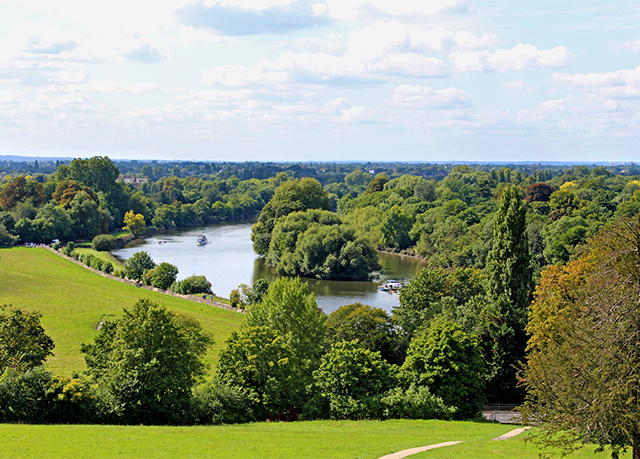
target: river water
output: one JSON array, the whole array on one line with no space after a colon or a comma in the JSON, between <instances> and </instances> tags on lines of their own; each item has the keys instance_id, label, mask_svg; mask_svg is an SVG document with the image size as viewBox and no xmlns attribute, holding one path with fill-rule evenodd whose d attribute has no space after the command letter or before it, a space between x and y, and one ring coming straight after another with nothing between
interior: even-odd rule
<instances>
[{"instance_id":1,"label":"river water","mask_svg":"<svg viewBox=\"0 0 640 459\"><path fill-rule=\"evenodd\" d=\"M217 295L228 298L231 290L242 284L252 285L257 279L265 278L271 281L277 277L274 271L264 263L262 258L253 252L250 236L252 223L229 223L162 232L148 238L135 240L122 249L114 250L113 254L120 260L124 260L137 251L145 250L156 263L169 262L179 268L178 280L194 274L205 275L212 284L212 289ZM384 280L393 279L406 283L421 269L427 265L424 261L412 258L388 254L379 254L380 263L383 267L382 279L376 282L332 281L304 278L311 291L315 293L318 306L328 314L343 305L358 302L382 308L390 312L393 307L398 304L398 294L379 291L378 287ZM207 236L209 243L201 247L196 244L197 237L202 234Z\"/></svg>"}]
</instances>

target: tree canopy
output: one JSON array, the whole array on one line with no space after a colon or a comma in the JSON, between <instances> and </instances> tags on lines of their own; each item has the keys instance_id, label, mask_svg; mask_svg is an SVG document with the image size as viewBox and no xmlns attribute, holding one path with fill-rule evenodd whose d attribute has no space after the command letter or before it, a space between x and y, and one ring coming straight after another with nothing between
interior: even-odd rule
<instances>
[{"instance_id":1,"label":"tree canopy","mask_svg":"<svg viewBox=\"0 0 640 459\"><path fill-rule=\"evenodd\" d=\"M113 321L105 321L93 344L82 346L89 373L96 381L107 405L105 409L109 412L113 420L123 420L128 423L162 424L167 423L179 423L185 416L191 396L191 389L198 377L204 374L205 367L202 358L214 340L193 317L174 313L164 307L142 298L129 309L124 309L122 317Z\"/></svg>"},{"instance_id":2,"label":"tree canopy","mask_svg":"<svg viewBox=\"0 0 640 459\"><path fill-rule=\"evenodd\" d=\"M21 370L26 370L43 364L47 357L53 354L54 342L46 333L40 322L41 313L33 311L27 311L4 304L0 309L0 376L8 367L17 368Z\"/></svg>"},{"instance_id":3,"label":"tree canopy","mask_svg":"<svg viewBox=\"0 0 640 459\"><path fill-rule=\"evenodd\" d=\"M632 446L634 459L640 457L640 428L638 424L640 384L638 377L640 329L638 306L640 298L640 221L637 215L633 220L624 219L608 227L589 241L586 250L577 260L562 267L551 267L544 271L541 283L536 291L528 329L531 336L528 344L529 356L524 378L528 391L526 415L540 424L543 430L540 439L543 444L562 447L567 452L582 444L592 443L611 448L613 457L617 457L620 451Z\"/></svg>"}]
</instances>

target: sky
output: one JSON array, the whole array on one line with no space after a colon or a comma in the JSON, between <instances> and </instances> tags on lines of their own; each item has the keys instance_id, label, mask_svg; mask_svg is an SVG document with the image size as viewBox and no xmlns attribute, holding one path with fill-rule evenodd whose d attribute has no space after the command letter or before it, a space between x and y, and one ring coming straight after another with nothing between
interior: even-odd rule
<instances>
[{"instance_id":1,"label":"sky","mask_svg":"<svg viewBox=\"0 0 640 459\"><path fill-rule=\"evenodd\" d=\"M394 0L188 0L118 1L0 0L0 155L79 157L106 155L113 158L218 161L515 161L640 162L640 2L634 1Z\"/></svg>"}]
</instances>

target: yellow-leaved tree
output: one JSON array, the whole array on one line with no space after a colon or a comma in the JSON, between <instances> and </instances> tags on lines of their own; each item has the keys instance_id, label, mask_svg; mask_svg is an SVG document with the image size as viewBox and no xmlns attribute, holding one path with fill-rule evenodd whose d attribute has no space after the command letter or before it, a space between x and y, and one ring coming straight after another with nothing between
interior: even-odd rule
<instances>
[{"instance_id":1,"label":"yellow-leaved tree","mask_svg":"<svg viewBox=\"0 0 640 459\"><path fill-rule=\"evenodd\" d=\"M124 218L124 222L128 230L135 236L141 236L145 231L146 225L143 214L135 214L133 210L131 210L125 214Z\"/></svg>"}]
</instances>

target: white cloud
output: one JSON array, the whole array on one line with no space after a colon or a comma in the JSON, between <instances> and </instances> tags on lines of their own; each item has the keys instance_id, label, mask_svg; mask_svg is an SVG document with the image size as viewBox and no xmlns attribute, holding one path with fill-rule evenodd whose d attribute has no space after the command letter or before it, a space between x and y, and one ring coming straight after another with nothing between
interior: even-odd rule
<instances>
[{"instance_id":1,"label":"white cloud","mask_svg":"<svg viewBox=\"0 0 640 459\"><path fill-rule=\"evenodd\" d=\"M382 120L379 113L376 110L369 107L357 106L359 107L351 107L343 111L341 116L339 117L338 121L342 123L353 124L380 124Z\"/></svg>"},{"instance_id":2,"label":"white cloud","mask_svg":"<svg viewBox=\"0 0 640 459\"><path fill-rule=\"evenodd\" d=\"M551 49L541 50L530 44L519 44L510 49L499 49L493 52L485 50L474 52L456 52L448 55L457 72L478 72L491 71L502 72L510 70L521 70L531 68L556 68L568 65L575 61L576 56L568 51L563 45Z\"/></svg>"},{"instance_id":3,"label":"white cloud","mask_svg":"<svg viewBox=\"0 0 640 459\"><path fill-rule=\"evenodd\" d=\"M636 39L634 40L626 40L625 42L621 42L609 41L611 49L615 51L620 50L635 52L640 52L640 39Z\"/></svg>"},{"instance_id":4,"label":"white cloud","mask_svg":"<svg viewBox=\"0 0 640 459\"><path fill-rule=\"evenodd\" d=\"M130 84L113 79L106 79L104 80L92 81L80 86L70 87L69 90L77 90L83 92L90 92L112 94L125 94L123 93L139 94L151 92L161 92L162 88L157 84L153 82L141 82Z\"/></svg>"},{"instance_id":5,"label":"white cloud","mask_svg":"<svg viewBox=\"0 0 640 459\"><path fill-rule=\"evenodd\" d=\"M413 86L409 85L401 85L396 88L392 97L389 103L396 105L414 108L436 108L445 109L466 108L471 106L471 95L461 89L452 87L435 91L432 87L425 87L418 85Z\"/></svg>"},{"instance_id":6,"label":"white cloud","mask_svg":"<svg viewBox=\"0 0 640 459\"><path fill-rule=\"evenodd\" d=\"M330 16L339 20L354 20L366 15L382 15L415 17L417 15L432 15L440 13L444 11L456 11L467 12L471 11L473 4L471 0L402 0L398 1L378 0L326 0L326 10L318 5L314 10L325 11Z\"/></svg>"},{"instance_id":7,"label":"white cloud","mask_svg":"<svg viewBox=\"0 0 640 459\"><path fill-rule=\"evenodd\" d=\"M605 97L614 98L640 98L640 65L636 69L623 69L612 72L593 73L585 74L577 74L555 73L552 78L553 84L578 88L583 88Z\"/></svg>"},{"instance_id":8,"label":"white cloud","mask_svg":"<svg viewBox=\"0 0 640 459\"><path fill-rule=\"evenodd\" d=\"M10 90L0 90L0 104L6 104L15 102L23 99L23 95L22 91Z\"/></svg>"},{"instance_id":9,"label":"white cloud","mask_svg":"<svg viewBox=\"0 0 640 459\"><path fill-rule=\"evenodd\" d=\"M503 84L503 88L511 90L514 90L523 88L524 84L522 79L517 78L515 79L510 81Z\"/></svg>"},{"instance_id":10,"label":"white cloud","mask_svg":"<svg viewBox=\"0 0 640 459\"><path fill-rule=\"evenodd\" d=\"M356 81L361 80L375 81L390 75L412 77L443 77L449 73L441 58L425 55L431 51L458 49L471 49L497 41L494 35L488 34L478 37L468 32L455 32L442 28L426 31L416 26L407 26L397 21L377 22L366 28L353 32L349 38L347 47L340 46L335 37L331 37L325 46L319 38L305 38L290 42L281 42L281 46L319 50L315 52L285 52L276 60L261 59L251 67L229 64L215 67L202 74L202 81L208 84L217 84L230 87L243 87L257 85L270 85L296 82L317 84L337 82L342 85L350 80ZM545 65L545 52L539 58L538 65Z\"/></svg>"}]
</instances>

